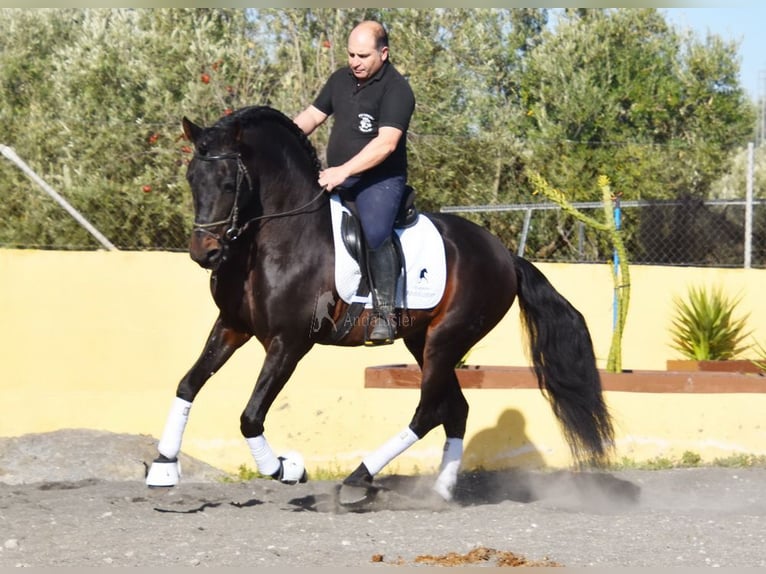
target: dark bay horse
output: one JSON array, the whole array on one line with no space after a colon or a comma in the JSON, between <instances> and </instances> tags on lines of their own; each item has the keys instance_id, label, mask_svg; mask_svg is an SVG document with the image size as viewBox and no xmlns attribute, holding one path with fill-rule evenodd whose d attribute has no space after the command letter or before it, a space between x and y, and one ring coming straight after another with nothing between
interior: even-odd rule
<instances>
[{"instance_id":1,"label":"dark bay horse","mask_svg":"<svg viewBox=\"0 0 766 574\"><path fill-rule=\"evenodd\" d=\"M240 426L260 473L288 483L306 479L300 455L275 456L264 436L264 422L271 406L301 359L316 344L363 345L366 310L342 341L332 339L333 327L349 306L337 294L334 279L334 252L329 199L317 183L320 165L313 145L289 118L270 107L253 106L221 118L211 127L200 127L183 117L184 132L196 150L186 173L193 197L195 220L190 246L192 260L212 271L211 292L220 312L198 359L180 382L158 448L160 454L147 475L147 485L174 485L178 480L176 459L192 403L207 380L253 335L267 353L251 396L241 415ZM602 465L609 460L614 428L603 395L590 335L583 317L529 261L515 255L485 229L462 218L446 214L420 214L433 221L445 244L448 282L440 302L430 310L397 310L398 333L422 370L420 401L407 427L367 457L343 483L350 488L373 490L373 477L395 457L440 424L447 435L443 458L434 489L445 499L451 499L462 455L468 408L454 369L463 356L504 317L517 296L539 387L548 398L578 466ZM334 296L326 299L328 321L317 316L317 299L330 291Z\"/></svg>"}]
</instances>

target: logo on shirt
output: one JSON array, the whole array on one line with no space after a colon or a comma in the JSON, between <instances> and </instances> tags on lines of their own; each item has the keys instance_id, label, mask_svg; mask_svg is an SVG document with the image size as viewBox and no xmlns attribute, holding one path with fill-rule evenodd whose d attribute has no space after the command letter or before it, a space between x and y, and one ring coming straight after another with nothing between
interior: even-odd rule
<instances>
[{"instance_id":1,"label":"logo on shirt","mask_svg":"<svg viewBox=\"0 0 766 574\"><path fill-rule=\"evenodd\" d=\"M358 114L359 120L359 131L363 133L369 133L374 130L373 123L374 118L370 114L364 113Z\"/></svg>"}]
</instances>

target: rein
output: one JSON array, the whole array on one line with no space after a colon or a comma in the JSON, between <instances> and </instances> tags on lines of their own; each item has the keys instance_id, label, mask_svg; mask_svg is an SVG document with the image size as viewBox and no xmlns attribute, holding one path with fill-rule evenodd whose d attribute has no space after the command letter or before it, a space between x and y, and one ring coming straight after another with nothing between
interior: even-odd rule
<instances>
[{"instance_id":1,"label":"rein","mask_svg":"<svg viewBox=\"0 0 766 574\"><path fill-rule=\"evenodd\" d=\"M231 212L227 218L207 223L194 222L194 231L202 231L223 241L235 241L249 225L258 221L300 214L304 210L320 199L325 192L325 187L321 188L318 194L305 204L291 210L272 214L264 214L251 218L242 225L238 226L239 207L238 203L242 182L246 180L249 188L252 192L252 180L239 152L232 152L215 155L204 155L195 154L195 158L202 161L237 160L237 170L235 196ZM229 223L229 228L224 232L223 237L213 233L208 229L220 226Z\"/></svg>"}]
</instances>

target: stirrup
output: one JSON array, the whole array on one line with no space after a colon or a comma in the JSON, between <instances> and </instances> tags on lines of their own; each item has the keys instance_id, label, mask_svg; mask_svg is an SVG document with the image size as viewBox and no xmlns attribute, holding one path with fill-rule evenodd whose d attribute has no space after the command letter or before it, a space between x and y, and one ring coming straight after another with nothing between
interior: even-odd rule
<instances>
[{"instance_id":1,"label":"stirrup","mask_svg":"<svg viewBox=\"0 0 766 574\"><path fill-rule=\"evenodd\" d=\"M364 342L365 346L375 346L393 344L395 340L395 328L384 314L379 312L375 312L365 331L365 335ZM372 324L374 320L374 327Z\"/></svg>"}]
</instances>

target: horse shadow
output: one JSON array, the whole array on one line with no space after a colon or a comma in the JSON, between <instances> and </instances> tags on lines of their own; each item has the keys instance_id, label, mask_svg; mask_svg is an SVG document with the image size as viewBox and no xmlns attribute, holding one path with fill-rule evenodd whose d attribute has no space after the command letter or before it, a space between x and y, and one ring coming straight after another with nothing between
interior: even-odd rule
<instances>
[{"instance_id":1,"label":"horse shadow","mask_svg":"<svg viewBox=\"0 0 766 574\"><path fill-rule=\"evenodd\" d=\"M436 474L412 476L394 474L377 477L368 498L358 504L346 506L339 503L339 484L333 493L297 498L290 501L296 511L341 512L371 512L385 510L445 510L463 507L500 504L504 502L535 503L568 511L586 511L596 513L608 513L624 510L637 504L641 490L639 486L606 472L594 470L575 471L547 469L542 455L525 434L526 423L522 414L514 409L508 409L500 415L495 426L481 431L474 436L465 448L463 463L469 468L478 462L499 465L497 469L476 468L459 473L451 502L445 502L432 489Z\"/></svg>"},{"instance_id":2,"label":"horse shadow","mask_svg":"<svg viewBox=\"0 0 766 574\"><path fill-rule=\"evenodd\" d=\"M582 471L552 470L548 468L544 458L526 434L526 421L521 412L515 409L507 409L501 413L495 426L481 431L474 436L466 447L464 457L465 467L478 469L460 473L454 494L455 500L462 505L496 504L505 501L524 503L539 502L560 507L606 511L612 508L622 508L636 503L640 496L640 487L603 471Z\"/></svg>"},{"instance_id":3,"label":"horse shadow","mask_svg":"<svg viewBox=\"0 0 766 574\"><path fill-rule=\"evenodd\" d=\"M468 468L483 468L487 469L512 467L529 469L536 468L543 468L547 465L542 455L526 435L526 421L521 412L515 409L506 409L499 416L495 426L482 430L475 434L465 447L463 458L463 467Z\"/></svg>"},{"instance_id":4,"label":"horse shadow","mask_svg":"<svg viewBox=\"0 0 766 574\"><path fill-rule=\"evenodd\" d=\"M288 502L294 512L345 513L370 513L382 511L453 511L458 508L507 503L536 504L566 512L586 512L594 514L611 514L628 510L638 504L641 490L638 485L605 472L588 471L534 470L513 468L490 471L466 471L459 474L452 501L444 501L432 488L436 475L407 476L403 475L386 475L377 479L364 500L353 504L340 503L341 484L336 485L333 491L294 498Z\"/></svg>"},{"instance_id":5,"label":"horse shadow","mask_svg":"<svg viewBox=\"0 0 766 574\"><path fill-rule=\"evenodd\" d=\"M459 474L454 496L457 503L463 506L474 506L501 503L507 501L522 503L538 503L544 506L573 511L585 511L600 514L624 510L638 504L641 492L640 486L605 471L535 470L513 468L491 471L475 471Z\"/></svg>"}]
</instances>

